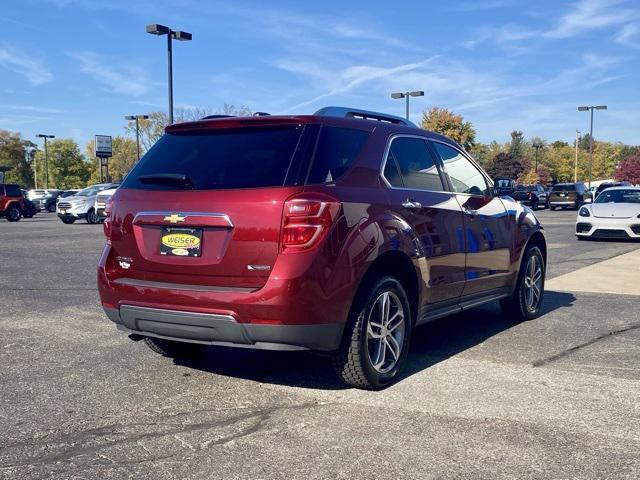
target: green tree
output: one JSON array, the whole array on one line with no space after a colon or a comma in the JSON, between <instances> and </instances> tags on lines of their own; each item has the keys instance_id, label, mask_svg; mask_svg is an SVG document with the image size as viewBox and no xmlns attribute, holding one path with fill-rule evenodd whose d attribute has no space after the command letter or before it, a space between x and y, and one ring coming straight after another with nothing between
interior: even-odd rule
<instances>
[{"instance_id":1,"label":"green tree","mask_svg":"<svg viewBox=\"0 0 640 480\"><path fill-rule=\"evenodd\" d=\"M471 150L475 142L476 132L473 126L470 122L465 122L463 116L454 114L454 113L444 108L433 107L429 110L423 112L423 118L421 124L422 129L430 130L444 135L454 140L467 150Z\"/></svg>"},{"instance_id":2,"label":"green tree","mask_svg":"<svg viewBox=\"0 0 640 480\"><path fill-rule=\"evenodd\" d=\"M526 144L525 145L524 135L522 131L512 131L510 135L511 135L511 140L509 143L508 152L513 158L518 160L522 158L525 154Z\"/></svg>"},{"instance_id":3,"label":"green tree","mask_svg":"<svg viewBox=\"0 0 640 480\"><path fill-rule=\"evenodd\" d=\"M72 139L66 139L62 138L53 140L48 142L47 155L47 163L45 159L44 151L37 151L35 162L36 161L38 181L39 186L44 186L47 178L45 170L48 163L48 187L62 189L85 187L90 176L89 167L76 142Z\"/></svg>"},{"instance_id":4,"label":"green tree","mask_svg":"<svg viewBox=\"0 0 640 480\"><path fill-rule=\"evenodd\" d=\"M32 188L34 184L34 180L32 166L32 159L37 145L29 141L22 139L21 134L0 129L0 166L6 167L10 167L6 174L5 181L8 183L18 183L24 188Z\"/></svg>"}]
</instances>

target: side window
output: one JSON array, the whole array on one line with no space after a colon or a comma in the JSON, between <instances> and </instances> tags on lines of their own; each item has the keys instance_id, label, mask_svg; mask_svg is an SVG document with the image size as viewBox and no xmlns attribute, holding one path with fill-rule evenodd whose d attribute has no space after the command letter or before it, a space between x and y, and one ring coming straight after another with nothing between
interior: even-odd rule
<instances>
[{"instance_id":1,"label":"side window","mask_svg":"<svg viewBox=\"0 0 640 480\"><path fill-rule=\"evenodd\" d=\"M418 138L408 137L398 137L392 141L387 165L391 164L389 159L393 158L399 169L403 184L405 188L435 191L444 191L445 189L435 160L430 153L424 140ZM391 179L387 175L387 168L385 168L385 176L390 183L395 186Z\"/></svg>"},{"instance_id":2,"label":"side window","mask_svg":"<svg viewBox=\"0 0 640 480\"><path fill-rule=\"evenodd\" d=\"M433 141L433 145L440 156L443 162L446 172L450 179L455 192L468 194L489 196L490 192L485 179L481 172L463 155L455 149L446 145Z\"/></svg>"},{"instance_id":3,"label":"side window","mask_svg":"<svg viewBox=\"0 0 640 480\"><path fill-rule=\"evenodd\" d=\"M384 172L384 176L391 186L394 187L401 188L405 186L400 175L397 164L393 155L390 150L386 162Z\"/></svg>"},{"instance_id":4,"label":"side window","mask_svg":"<svg viewBox=\"0 0 640 480\"><path fill-rule=\"evenodd\" d=\"M309 184L331 182L335 181L349 169L362 150L370 134L364 131L352 129L323 126L321 130L316 152L311 170L307 182Z\"/></svg>"}]
</instances>

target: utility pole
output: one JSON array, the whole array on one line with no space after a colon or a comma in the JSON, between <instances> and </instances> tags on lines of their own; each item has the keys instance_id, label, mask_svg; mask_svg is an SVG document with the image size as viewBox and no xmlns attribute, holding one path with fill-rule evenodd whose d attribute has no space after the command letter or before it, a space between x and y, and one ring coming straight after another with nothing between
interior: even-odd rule
<instances>
[{"instance_id":1,"label":"utility pole","mask_svg":"<svg viewBox=\"0 0 640 480\"><path fill-rule=\"evenodd\" d=\"M399 99L406 98L406 103L405 110L406 119L409 120L409 97L413 96L416 97L420 96L424 96L424 91L413 91L411 92L400 92L392 93L391 96L394 99Z\"/></svg>"},{"instance_id":2,"label":"utility pole","mask_svg":"<svg viewBox=\"0 0 640 480\"><path fill-rule=\"evenodd\" d=\"M41 134L37 134L36 137L45 139L44 140L45 164L45 189L48 189L48 159L47 144L47 140L55 138L55 136L53 135Z\"/></svg>"},{"instance_id":3,"label":"utility pole","mask_svg":"<svg viewBox=\"0 0 640 480\"><path fill-rule=\"evenodd\" d=\"M594 110L606 110L608 106L604 105L597 106L582 106L578 107L578 111L590 111L590 138L589 153L590 157L589 164L589 175L588 182L589 188L591 188L592 172L593 148L593 116Z\"/></svg>"},{"instance_id":4,"label":"utility pole","mask_svg":"<svg viewBox=\"0 0 640 480\"><path fill-rule=\"evenodd\" d=\"M577 181L577 173L578 163L579 143L579 139L580 131L576 129L575 151L575 155L574 174L574 183L578 182Z\"/></svg>"}]
</instances>

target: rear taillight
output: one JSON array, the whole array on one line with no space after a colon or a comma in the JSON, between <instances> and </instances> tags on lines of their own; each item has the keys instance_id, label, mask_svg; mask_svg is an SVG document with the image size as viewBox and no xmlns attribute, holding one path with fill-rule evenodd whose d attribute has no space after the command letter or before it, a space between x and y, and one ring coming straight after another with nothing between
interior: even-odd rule
<instances>
[{"instance_id":1,"label":"rear taillight","mask_svg":"<svg viewBox=\"0 0 640 480\"><path fill-rule=\"evenodd\" d=\"M329 231L335 220L340 209L340 202L330 197L320 195L311 197L300 197L287 200L284 206L281 242L281 252L288 253L307 251L317 246Z\"/></svg>"},{"instance_id":2,"label":"rear taillight","mask_svg":"<svg viewBox=\"0 0 640 480\"><path fill-rule=\"evenodd\" d=\"M113 205L113 200L110 196L105 203L105 208L104 213L106 217L103 223L103 230L107 240L107 244L111 245L111 241L113 232L111 213Z\"/></svg>"},{"instance_id":3,"label":"rear taillight","mask_svg":"<svg viewBox=\"0 0 640 480\"><path fill-rule=\"evenodd\" d=\"M532 192L529 192L528 194L528 198L531 199L532 197Z\"/></svg>"}]
</instances>

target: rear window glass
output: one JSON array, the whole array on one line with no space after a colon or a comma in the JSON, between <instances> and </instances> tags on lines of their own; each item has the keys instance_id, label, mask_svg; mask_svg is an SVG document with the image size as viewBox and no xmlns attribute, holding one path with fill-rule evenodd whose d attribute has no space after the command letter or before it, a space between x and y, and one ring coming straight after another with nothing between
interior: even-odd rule
<instances>
[{"instance_id":1,"label":"rear window glass","mask_svg":"<svg viewBox=\"0 0 640 480\"><path fill-rule=\"evenodd\" d=\"M303 126L287 126L283 127L228 129L166 133L141 160L125 179L122 186L126 188L155 189L174 189L177 187L158 183L141 183L138 178L143 175L176 174L188 177L194 189L223 189L267 187L284 185L288 170L303 130Z\"/></svg>"},{"instance_id":2,"label":"rear window glass","mask_svg":"<svg viewBox=\"0 0 640 480\"><path fill-rule=\"evenodd\" d=\"M321 130L312 167L307 180L308 184L332 182L336 180L346 172L353 163L362 150L369 136L368 132L358 130L342 128L323 126Z\"/></svg>"},{"instance_id":3,"label":"rear window glass","mask_svg":"<svg viewBox=\"0 0 640 480\"><path fill-rule=\"evenodd\" d=\"M571 184L559 184L561 185L557 185L553 186L552 191L575 191L575 185Z\"/></svg>"},{"instance_id":4,"label":"rear window glass","mask_svg":"<svg viewBox=\"0 0 640 480\"><path fill-rule=\"evenodd\" d=\"M5 185L6 193L7 196L18 197L22 196L22 193L18 185Z\"/></svg>"}]
</instances>

